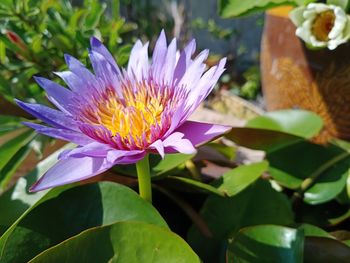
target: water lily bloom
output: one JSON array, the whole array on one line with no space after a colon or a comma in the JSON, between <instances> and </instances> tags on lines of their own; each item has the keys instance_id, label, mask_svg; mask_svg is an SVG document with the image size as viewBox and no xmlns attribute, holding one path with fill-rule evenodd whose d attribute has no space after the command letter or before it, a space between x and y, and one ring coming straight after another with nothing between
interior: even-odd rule
<instances>
[{"instance_id":1,"label":"water lily bloom","mask_svg":"<svg viewBox=\"0 0 350 263\"><path fill-rule=\"evenodd\" d=\"M91 38L91 48L89 54L94 74L76 59L68 55L65 56L69 71L55 73L67 83L68 89L44 78L36 77L37 83L46 91L48 98L57 109L38 104L31 104L17 101L18 105L31 114L47 124L24 123L39 133L56 138L72 142L78 145L75 149L64 151L59 157L58 162L44 174L36 184L32 186L31 191L37 191L87 179L103 172L115 165L136 163L144 158L147 153L159 153L162 157L167 153L179 153L191 154L196 152L195 147L212 139L228 131L230 127L186 120L190 115L209 94L223 71L226 60L222 59L217 65L206 70L205 60L208 56L208 50L204 50L194 58L195 40L191 41L181 52L177 51L175 38L168 46L163 30L156 43L151 62L148 56L148 43L144 45L139 41L133 46L126 70L119 68L114 59L101 42L95 38Z\"/></svg>"},{"instance_id":2,"label":"water lily bloom","mask_svg":"<svg viewBox=\"0 0 350 263\"><path fill-rule=\"evenodd\" d=\"M330 4L316 3L311 3L304 7L299 7L293 10L290 14L293 23L297 26L296 35L306 42L307 45L312 48L323 48L327 47L328 49L333 50L342 44L347 42L350 37L350 17L345 13L344 9L340 6ZM334 2L333 0L328 2Z\"/></svg>"}]
</instances>

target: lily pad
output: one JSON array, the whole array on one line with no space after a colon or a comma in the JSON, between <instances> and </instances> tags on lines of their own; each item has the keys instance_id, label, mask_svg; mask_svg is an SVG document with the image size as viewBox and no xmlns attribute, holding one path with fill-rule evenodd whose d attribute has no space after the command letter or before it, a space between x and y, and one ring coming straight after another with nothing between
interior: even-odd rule
<instances>
[{"instance_id":1,"label":"lily pad","mask_svg":"<svg viewBox=\"0 0 350 263\"><path fill-rule=\"evenodd\" d=\"M228 262L243 263L243 262L256 263L278 263L282 262L287 263L303 263L303 252L304 238L302 230L274 225L258 225L260 226L247 227L238 232L228 246L227 254Z\"/></svg>"},{"instance_id":2,"label":"lily pad","mask_svg":"<svg viewBox=\"0 0 350 263\"><path fill-rule=\"evenodd\" d=\"M141 221L167 228L167 224L153 207L152 205L142 199L132 190L124 186L115 183L103 182L103 183L73 187L71 185L61 188L56 188L50 191L10 227L0 239L0 262L4 263L21 262L26 262L39 253L89 228L113 223L119 221Z\"/></svg>"},{"instance_id":3,"label":"lily pad","mask_svg":"<svg viewBox=\"0 0 350 263\"><path fill-rule=\"evenodd\" d=\"M119 222L108 226L98 227L87 230L80 234L67 240L56 246L45 251L29 262L34 263L60 262L71 263L82 262L86 263L107 262L130 263L159 263L163 262L172 263L200 263L201 261L184 240L175 234L161 227L139 222Z\"/></svg>"}]
</instances>

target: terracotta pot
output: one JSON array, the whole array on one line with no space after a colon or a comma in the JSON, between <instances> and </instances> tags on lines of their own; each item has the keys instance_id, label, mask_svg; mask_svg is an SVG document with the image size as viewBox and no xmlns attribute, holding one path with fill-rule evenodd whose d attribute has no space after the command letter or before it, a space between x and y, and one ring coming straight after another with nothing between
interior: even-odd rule
<instances>
[{"instance_id":1,"label":"terracotta pot","mask_svg":"<svg viewBox=\"0 0 350 263\"><path fill-rule=\"evenodd\" d=\"M261 65L263 90L266 103L267 111L291 108L299 108L312 111L320 115L324 120L325 126L320 135L316 139L319 143L324 143L335 137L346 139L350 139L350 44L340 45L336 50L332 51L325 49L315 51L307 49L304 44L299 38L295 36L295 27L288 17L291 7L283 7L271 10L266 14L264 31L262 40L261 53Z\"/></svg>"}]
</instances>

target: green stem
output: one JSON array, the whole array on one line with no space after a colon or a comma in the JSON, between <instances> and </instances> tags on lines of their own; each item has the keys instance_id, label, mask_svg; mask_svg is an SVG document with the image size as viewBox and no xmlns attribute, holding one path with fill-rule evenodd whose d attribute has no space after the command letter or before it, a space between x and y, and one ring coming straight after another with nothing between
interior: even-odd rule
<instances>
[{"instance_id":1,"label":"green stem","mask_svg":"<svg viewBox=\"0 0 350 263\"><path fill-rule=\"evenodd\" d=\"M152 192L151 179L149 163L149 155L147 154L144 158L136 163L136 167L137 171L139 188L139 193L142 198L151 203L152 203Z\"/></svg>"},{"instance_id":2,"label":"green stem","mask_svg":"<svg viewBox=\"0 0 350 263\"><path fill-rule=\"evenodd\" d=\"M190 161L186 161L185 164L186 168L188 169L191 174L193 178L199 181L201 181L201 176L198 170L197 169L197 168L193 162L194 161L188 160Z\"/></svg>"},{"instance_id":3,"label":"green stem","mask_svg":"<svg viewBox=\"0 0 350 263\"><path fill-rule=\"evenodd\" d=\"M337 163L349 157L350 156L350 152L346 151L338 155L326 162L322 165L307 178L302 182L299 188L294 194L292 200L292 202L294 202L298 199L303 197L304 193L311 187L322 174Z\"/></svg>"}]
</instances>

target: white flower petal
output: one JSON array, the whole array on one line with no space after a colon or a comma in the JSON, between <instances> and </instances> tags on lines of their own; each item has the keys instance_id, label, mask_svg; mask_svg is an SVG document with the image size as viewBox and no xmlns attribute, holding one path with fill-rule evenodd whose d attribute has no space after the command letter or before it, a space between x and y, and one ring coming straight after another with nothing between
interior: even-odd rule
<instances>
[{"instance_id":1,"label":"white flower petal","mask_svg":"<svg viewBox=\"0 0 350 263\"><path fill-rule=\"evenodd\" d=\"M347 19L345 12L340 7L336 7L334 10L335 18L334 25L328 36L331 39L333 39L342 34L342 32L345 27Z\"/></svg>"}]
</instances>

